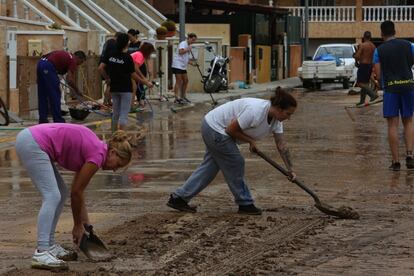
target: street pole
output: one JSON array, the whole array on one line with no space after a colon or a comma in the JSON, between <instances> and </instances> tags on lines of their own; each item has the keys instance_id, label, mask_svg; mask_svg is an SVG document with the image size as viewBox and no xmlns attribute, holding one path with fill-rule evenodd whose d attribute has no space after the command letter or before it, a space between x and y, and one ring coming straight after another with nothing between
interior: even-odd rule
<instances>
[{"instance_id":1,"label":"street pole","mask_svg":"<svg viewBox=\"0 0 414 276\"><path fill-rule=\"evenodd\" d=\"M304 18L305 22L304 31L304 58L306 59L308 56L309 38L308 30L309 20L309 0L305 0L305 11L304 9L305 14Z\"/></svg>"},{"instance_id":2,"label":"street pole","mask_svg":"<svg viewBox=\"0 0 414 276\"><path fill-rule=\"evenodd\" d=\"M179 0L179 24L180 38L180 42L185 40L186 39L185 36L185 0Z\"/></svg>"}]
</instances>

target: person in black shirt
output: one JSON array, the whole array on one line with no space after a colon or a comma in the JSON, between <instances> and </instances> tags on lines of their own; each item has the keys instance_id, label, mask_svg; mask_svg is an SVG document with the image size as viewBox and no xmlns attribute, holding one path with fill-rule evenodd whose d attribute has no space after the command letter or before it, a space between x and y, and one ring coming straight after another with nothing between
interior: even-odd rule
<instances>
[{"instance_id":1,"label":"person in black shirt","mask_svg":"<svg viewBox=\"0 0 414 276\"><path fill-rule=\"evenodd\" d=\"M121 34L121 32L116 32L114 36L114 38L111 38L109 39L104 43L102 52L100 58L99 64L101 64L105 58L107 56L111 53L115 51L116 51L116 39L119 34ZM110 105L111 103L110 87L107 83L104 94L104 104Z\"/></svg>"},{"instance_id":2,"label":"person in black shirt","mask_svg":"<svg viewBox=\"0 0 414 276\"><path fill-rule=\"evenodd\" d=\"M110 84L110 88L113 104L112 127L113 130L118 129L125 129L127 123L132 97L132 83L131 78L136 81L140 79L135 71L134 63L130 55L127 53L129 41L127 34L123 33L117 36L116 41L116 51L108 54L99 66L99 73L105 78L106 82Z\"/></svg>"},{"instance_id":3,"label":"person in black shirt","mask_svg":"<svg viewBox=\"0 0 414 276\"><path fill-rule=\"evenodd\" d=\"M137 51L141 45L141 41L139 40L138 36L140 33L140 31L135 29L129 29L127 33L130 41L128 49L128 54L131 54Z\"/></svg>"},{"instance_id":4,"label":"person in black shirt","mask_svg":"<svg viewBox=\"0 0 414 276\"><path fill-rule=\"evenodd\" d=\"M396 171L400 171L398 128L400 115L403 125L406 150L406 167L410 169L414 168L414 159L412 154L414 138L414 130L412 121L412 117L414 112L414 85L413 74L411 70L414 63L414 46L408 41L395 38L395 29L393 21L384 21L381 25L381 31L384 43L375 50L373 60L374 66L374 70L382 85L384 93L383 102L383 114L388 123L388 139L392 156L392 162L390 169Z\"/></svg>"},{"instance_id":5,"label":"person in black shirt","mask_svg":"<svg viewBox=\"0 0 414 276\"><path fill-rule=\"evenodd\" d=\"M130 29L129 31L128 29L128 34L130 42L129 46L128 51L129 54L133 54L139 50L142 44L138 37L140 33L140 31L136 29ZM136 92L136 99L140 107L144 107L145 105L145 88L141 81L140 83L137 83ZM148 73L145 61L143 64L139 66L139 70L142 74L142 76L146 78L148 77Z\"/></svg>"}]
</instances>

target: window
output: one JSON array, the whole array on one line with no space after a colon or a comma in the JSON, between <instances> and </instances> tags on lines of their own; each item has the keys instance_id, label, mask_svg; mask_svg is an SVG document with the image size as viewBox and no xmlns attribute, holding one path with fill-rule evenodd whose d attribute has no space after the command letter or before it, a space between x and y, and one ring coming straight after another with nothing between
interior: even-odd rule
<instances>
[{"instance_id":1,"label":"window","mask_svg":"<svg viewBox=\"0 0 414 276\"><path fill-rule=\"evenodd\" d=\"M315 55L315 57L320 57L318 56L329 54L334 56L338 58L352 58L353 56L353 52L352 47L344 46L333 46L329 47L321 47Z\"/></svg>"}]
</instances>

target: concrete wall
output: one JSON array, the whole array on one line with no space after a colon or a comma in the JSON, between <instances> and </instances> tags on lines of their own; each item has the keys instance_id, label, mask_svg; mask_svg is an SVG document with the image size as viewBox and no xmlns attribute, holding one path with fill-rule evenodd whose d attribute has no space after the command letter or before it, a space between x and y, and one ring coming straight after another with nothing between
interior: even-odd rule
<instances>
[{"instance_id":1,"label":"concrete wall","mask_svg":"<svg viewBox=\"0 0 414 276\"><path fill-rule=\"evenodd\" d=\"M146 1L163 14L175 14L176 12L176 6L175 1L168 0L170 1L164 0L148 0Z\"/></svg>"},{"instance_id":2,"label":"concrete wall","mask_svg":"<svg viewBox=\"0 0 414 276\"><path fill-rule=\"evenodd\" d=\"M366 30L371 31L373 38L381 38L380 29L380 22L360 22L356 23L352 22L323 22L319 23L309 23L309 36L311 39L332 38L337 38L342 39L347 38L351 38L355 40L359 39ZM414 23L406 22L395 22L397 37L412 38L413 36L413 31Z\"/></svg>"},{"instance_id":3,"label":"concrete wall","mask_svg":"<svg viewBox=\"0 0 414 276\"><path fill-rule=\"evenodd\" d=\"M49 35L44 35L22 34L18 34L17 37L17 56L25 56L32 55L28 53L28 40L33 39L41 40L42 42L42 53L45 54L55 50L59 50L63 49L63 37L61 34Z\"/></svg>"},{"instance_id":4,"label":"concrete wall","mask_svg":"<svg viewBox=\"0 0 414 276\"><path fill-rule=\"evenodd\" d=\"M186 33L192 32L196 33L198 37L221 37L223 38L222 43L224 45L230 45L230 39L231 33L230 28L230 24L187 24L185 25L186 31ZM179 28L178 24L176 28Z\"/></svg>"},{"instance_id":5,"label":"concrete wall","mask_svg":"<svg viewBox=\"0 0 414 276\"><path fill-rule=\"evenodd\" d=\"M5 26L8 27L15 27L19 30L35 31L40 30L46 30L46 26L44 25L38 25L32 24L28 22L27 23L25 22L18 21L11 18L9 19L0 19L0 24Z\"/></svg>"},{"instance_id":6,"label":"concrete wall","mask_svg":"<svg viewBox=\"0 0 414 276\"><path fill-rule=\"evenodd\" d=\"M147 37L148 33L144 26L142 25L126 11L114 1L102 0L96 0L95 3L97 4L112 16L129 29L130 28L139 29L141 33L143 33Z\"/></svg>"}]
</instances>

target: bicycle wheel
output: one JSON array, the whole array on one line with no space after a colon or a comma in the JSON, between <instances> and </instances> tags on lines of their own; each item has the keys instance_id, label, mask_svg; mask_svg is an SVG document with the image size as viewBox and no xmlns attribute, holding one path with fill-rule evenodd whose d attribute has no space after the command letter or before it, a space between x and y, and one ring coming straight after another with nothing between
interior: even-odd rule
<instances>
[{"instance_id":1,"label":"bicycle wheel","mask_svg":"<svg viewBox=\"0 0 414 276\"><path fill-rule=\"evenodd\" d=\"M5 126L9 125L10 121L9 118L8 111L2 99L0 97L0 124L1 126Z\"/></svg>"}]
</instances>

